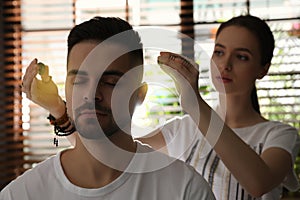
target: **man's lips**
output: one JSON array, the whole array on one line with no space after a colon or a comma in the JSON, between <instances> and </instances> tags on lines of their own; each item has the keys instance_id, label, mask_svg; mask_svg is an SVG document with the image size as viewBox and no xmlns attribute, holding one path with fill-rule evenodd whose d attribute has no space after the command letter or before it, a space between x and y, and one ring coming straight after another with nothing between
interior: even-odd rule
<instances>
[{"instance_id":1,"label":"man's lips","mask_svg":"<svg viewBox=\"0 0 300 200\"><path fill-rule=\"evenodd\" d=\"M98 115L102 115L100 116L107 115L108 115L108 113L103 111L95 110L97 111L89 110L85 110L81 112L80 112L78 116L93 117L97 116Z\"/></svg>"}]
</instances>

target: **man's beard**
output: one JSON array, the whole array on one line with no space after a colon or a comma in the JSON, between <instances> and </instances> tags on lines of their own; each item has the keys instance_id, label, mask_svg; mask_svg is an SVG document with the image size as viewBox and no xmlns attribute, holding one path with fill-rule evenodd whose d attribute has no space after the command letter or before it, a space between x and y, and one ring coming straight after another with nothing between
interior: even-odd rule
<instances>
[{"instance_id":1,"label":"man's beard","mask_svg":"<svg viewBox=\"0 0 300 200\"><path fill-rule=\"evenodd\" d=\"M72 120L73 125L75 125L76 129L81 136L87 139L102 139L106 137L110 137L111 136L120 130L120 129L113 119L112 113L110 109L102 106L98 105L95 104L95 108L93 104L86 103L75 110L75 120L76 121ZM92 118L88 118L83 120L80 119L80 115L83 110L90 110L94 111L96 117ZM100 117L96 115L97 111L105 114L106 122L106 126L100 123L104 121L101 121Z\"/></svg>"}]
</instances>

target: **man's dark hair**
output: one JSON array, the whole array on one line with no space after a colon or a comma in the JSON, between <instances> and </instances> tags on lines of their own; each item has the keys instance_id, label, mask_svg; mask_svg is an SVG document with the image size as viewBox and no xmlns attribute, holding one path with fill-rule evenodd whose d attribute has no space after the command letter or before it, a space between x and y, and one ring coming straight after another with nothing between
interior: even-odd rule
<instances>
[{"instance_id":1,"label":"man's dark hair","mask_svg":"<svg viewBox=\"0 0 300 200\"><path fill-rule=\"evenodd\" d=\"M132 26L127 22L119 18L111 17L102 17L98 16L75 26L70 32L68 38L68 56L74 45L83 41L92 41L101 42L121 33L126 32L122 37L117 37L113 41L126 47L133 50L129 52L133 66L143 65L143 46L140 38L137 32L133 30Z\"/></svg>"}]
</instances>

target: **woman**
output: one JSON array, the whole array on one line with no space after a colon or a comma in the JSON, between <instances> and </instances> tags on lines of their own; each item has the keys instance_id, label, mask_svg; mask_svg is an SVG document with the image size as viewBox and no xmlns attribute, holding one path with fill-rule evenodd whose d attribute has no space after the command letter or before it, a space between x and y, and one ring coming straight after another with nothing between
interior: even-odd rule
<instances>
[{"instance_id":1,"label":"woman","mask_svg":"<svg viewBox=\"0 0 300 200\"><path fill-rule=\"evenodd\" d=\"M194 167L199 173L203 175L210 185L217 199L280 199L283 186L291 190L296 190L300 186L293 170L293 166L299 147L299 139L297 130L290 126L279 122L269 121L260 114L256 95L255 84L256 79L261 79L266 75L270 66L274 48L274 38L270 29L266 23L257 17L247 15L235 17L221 24L216 35L214 50L212 56L211 75L214 86L219 93L219 103L214 111L203 99L198 92L198 71L193 63L178 55L167 52L162 52L158 59L164 70L172 76L181 95L183 109L189 114L181 118L176 118L168 123L161 129L153 133L150 137L140 139L144 142L150 144L153 148L167 151L169 155L183 160ZM30 95L30 83L35 75L34 74L24 81L27 86L23 91ZM49 104L50 113L57 117L62 116L62 112L51 111L55 106ZM196 101L198 108L194 109ZM195 98L191 99L192 94Z\"/></svg>"}]
</instances>

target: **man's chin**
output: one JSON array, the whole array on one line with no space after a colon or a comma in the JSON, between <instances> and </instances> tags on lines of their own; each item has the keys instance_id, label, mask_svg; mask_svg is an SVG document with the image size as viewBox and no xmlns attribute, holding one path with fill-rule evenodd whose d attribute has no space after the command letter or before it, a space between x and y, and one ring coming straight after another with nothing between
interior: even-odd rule
<instances>
[{"instance_id":1,"label":"man's chin","mask_svg":"<svg viewBox=\"0 0 300 200\"><path fill-rule=\"evenodd\" d=\"M84 138L86 139L95 140L102 140L106 139L110 137L116 133L120 131L120 129L118 128L109 128L109 130L101 129L99 124L95 127L85 126L78 129L77 129L79 134Z\"/></svg>"},{"instance_id":2,"label":"man's chin","mask_svg":"<svg viewBox=\"0 0 300 200\"><path fill-rule=\"evenodd\" d=\"M86 139L96 140L100 140L111 137L113 135L118 132L126 130L124 128L128 123L127 121L123 121L120 125L120 127L113 122L105 119L100 120L96 118L79 118L81 117L77 118L76 123L75 122L76 129L81 136ZM119 128L123 126L123 129Z\"/></svg>"}]
</instances>

